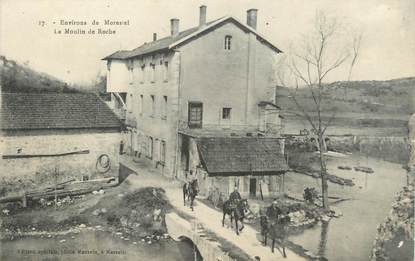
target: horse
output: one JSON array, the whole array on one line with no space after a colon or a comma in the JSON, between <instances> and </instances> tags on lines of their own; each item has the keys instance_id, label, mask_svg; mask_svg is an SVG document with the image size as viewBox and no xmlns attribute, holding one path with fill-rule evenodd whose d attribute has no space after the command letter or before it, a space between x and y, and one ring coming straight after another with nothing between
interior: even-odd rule
<instances>
[{"instance_id":1,"label":"horse","mask_svg":"<svg viewBox=\"0 0 415 261\"><path fill-rule=\"evenodd\" d=\"M233 219L235 219L236 232L237 236L244 228L243 220L245 216L245 212L249 211L248 199L241 199L235 204L229 200L225 201L223 205L223 213L222 226L224 226L225 216L229 214L231 221L231 228L232 226ZM243 226L239 229L238 225L238 221L240 221L242 225Z\"/></svg>"},{"instance_id":2,"label":"horse","mask_svg":"<svg viewBox=\"0 0 415 261\"><path fill-rule=\"evenodd\" d=\"M183 194L184 206L186 206L186 196L188 199L189 202L190 200L190 207L192 211L194 210L193 205L194 200L197 195L199 191L199 188L197 179L194 179L194 180L187 182L183 185Z\"/></svg>"},{"instance_id":3,"label":"horse","mask_svg":"<svg viewBox=\"0 0 415 261\"><path fill-rule=\"evenodd\" d=\"M267 243L267 238L269 230L269 221L267 216L265 215L261 215L260 218L260 222L261 234L263 238L263 242L262 242L266 247Z\"/></svg>"},{"instance_id":4,"label":"horse","mask_svg":"<svg viewBox=\"0 0 415 261\"><path fill-rule=\"evenodd\" d=\"M287 228L290 221L290 217L287 215L281 215L273 222L269 222L268 217L261 217L265 219L261 221L261 231L263 235L264 239L264 245L267 245L267 238L268 234L269 234L272 241L271 250L273 254L274 252L275 243L278 239L279 243L279 244L282 248L282 253L284 258L288 257L287 256L285 250L285 241L287 234Z\"/></svg>"}]
</instances>

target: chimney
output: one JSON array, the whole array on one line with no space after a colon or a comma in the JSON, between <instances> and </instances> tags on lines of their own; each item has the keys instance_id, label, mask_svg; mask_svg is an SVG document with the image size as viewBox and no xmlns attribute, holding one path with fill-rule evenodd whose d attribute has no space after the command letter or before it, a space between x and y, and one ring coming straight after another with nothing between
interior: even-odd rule
<instances>
[{"instance_id":1,"label":"chimney","mask_svg":"<svg viewBox=\"0 0 415 261\"><path fill-rule=\"evenodd\" d=\"M157 33L153 33L153 41L156 41L157 39Z\"/></svg>"},{"instance_id":2,"label":"chimney","mask_svg":"<svg viewBox=\"0 0 415 261\"><path fill-rule=\"evenodd\" d=\"M170 20L171 22L171 35L173 36L177 36L179 32L179 19L175 18L174 18Z\"/></svg>"},{"instance_id":3,"label":"chimney","mask_svg":"<svg viewBox=\"0 0 415 261\"><path fill-rule=\"evenodd\" d=\"M257 9L251 9L247 10L247 25L256 30L257 24Z\"/></svg>"},{"instance_id":4,"label":"chimney","mask_svg":"<svg viewBox=\"0 0 415 261\"><path fill-rule=\"evenodd\" d=\"M200 10L199 23L199 27L201 27L205 25L206 23L206 15L207 7L205 5L201 5L203 6L200 6Z\"/></svg>"}]
</instances>

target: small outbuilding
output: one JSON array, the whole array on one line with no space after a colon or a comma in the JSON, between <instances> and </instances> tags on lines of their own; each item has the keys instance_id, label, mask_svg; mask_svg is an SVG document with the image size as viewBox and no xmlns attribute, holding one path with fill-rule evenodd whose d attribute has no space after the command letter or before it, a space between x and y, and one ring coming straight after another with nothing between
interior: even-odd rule
<instances>
[{"instance_id":1,"label":"small outbuilding","mask_svg":"<svg viewBox=\"0 0 415 261\"><path fill-rule=\"evenodd\" d=\"M233 190L236 186L243 197L256 198L274 196L283 190L281 181L283 176L289 169L284 155L284 139L279 138L255 137L198 137L182 136L185 146L181 151L188 152L187 155L182 154L181 166L184 171L195 173L198 179L202 195L208 196L219 193L226 198Z\"/></svg>"},{"instance_id":2,"label":"small outbuilding","mask_svg":"<svg viewBox=\"0 0 415 261\"><path fill-rule=\"evenodd\" d=\"M112 176L118 176L119 162L120 134L122 123L112 111L99 97L91 93L1 93L1 126L0 149L1 154L0 165L0 194L4 195L11 191L32 189L42 185L52 184L73 179L82 180Z\"/></svg>"}]
</instances>

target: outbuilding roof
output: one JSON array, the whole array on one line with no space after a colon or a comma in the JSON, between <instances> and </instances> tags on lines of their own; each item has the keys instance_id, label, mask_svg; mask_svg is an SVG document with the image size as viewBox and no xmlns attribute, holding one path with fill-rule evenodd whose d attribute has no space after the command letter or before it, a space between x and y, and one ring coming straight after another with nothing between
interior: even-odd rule
<instances>
[{"instance_id":1,"label":"outbuilding roof","mask_svg":"<svg viewBox=\"0 0 415 261\"><path fill-rule=\"evenodd\" d=\"M1 130L22 130L45 129L80 129L117 128L121 128L121 122L111 109L97 96L92 93L1 93Z\"/></svg>"},{"instance_id":2,"label":"outbuilding roof","mask_svg":"<svg viewBox=\"0 0 415 261\"><path fill-rule=\"evenodd\" d=\"M217 137L213 138L197 138L197 146L202 163L210 176L230 176L253 175L273 175L283 173L289 169L284 156L281 150L283 140L276 138L260 138L240 137L236 138L224 137Z\"/></svg>"},{"instance_id":3,"label":"outbuilding roof","mask_svg":"<svg viewBox=\"0 0 415 261\"><path fill-rule=\"evenodd\" d=\"M242 29L242 30L251 32L256 35L258 40L262 42L268 46L273 50L278 53L282 52L264 37L260 35L257 31L241 22L235 18L230 16L226 16L213 21L208 22L205 26L199 27L199 26L188 29L184 31L180 32L176 35L170 36L148 43L146 43L130 51L118 51L102 59L104 60L119 59L127 59L165 50L169 50L186 43L228 22L232 22Z\"/></svg>"}]
</instances>

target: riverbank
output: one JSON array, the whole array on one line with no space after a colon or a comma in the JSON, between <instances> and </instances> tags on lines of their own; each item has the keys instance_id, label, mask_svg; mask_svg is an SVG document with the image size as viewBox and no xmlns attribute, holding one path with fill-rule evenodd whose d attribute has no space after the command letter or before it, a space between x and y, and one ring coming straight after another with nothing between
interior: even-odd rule
<instances>
[{"instance_id":1,"label":"riverbank","mask_svg":"<svg viewBox=\"0 0 415 261\"><path fill-rule=\"evenodd\" d=\"M414 259L414 194L414 182L412 182L396 195L393 203L391 212L385 220L385 222L379 225L377 229L378 232L374 244L371 261L386 261L390 260L411 261Z\"/></svg>"},{"instance_id":2,"label":"riverbank","mask_svg":"<svg viewBox=\"0 0 415 261\"><path fill-rule=\"evenodd\" d=\"M340 158L333 158L327 162L327 168L330 173L343 178L352 179L355 184L353 187L329 183L329 196L350 200L340 201L334 205L344 215L339 218L333 218L326 222L321 222L299 234L289 236L288 240L319 256L324 256L330 261L353 260L369 260L370 258L378 224L383 222L385 217L389 212L394 196L406 183L406 171L400 165L371 158L363 157L356 155L348 155L348 157ZM305 187L315 187L317 191L321 191L321 183L318 179L295 173L287 173L285 180L285 187L289 195L296 195L300 197ZM368 173L355 170L355 166L370 167L374 173ZM339 169L338 166L350 166L352 169ZM332 207L335 201L331 201Z\"/></svg>"},{"instance_id":3,"label":"riverbank","mask_svg":"<svg viewBox=\"0 0 415 261\"><path fill-rule=\"evenodd\" d=\"M31 236L53 236L68 233L76 233L81 229L103 230L120 234L126 239L133 238L151 243L167 237L164 221L164 214L172 208L166 198L164 190L153 187L135 189L126 181L118 186L107 190L102 190L79 196L62 198L57 201L48 201L32 202L26 209L15 203L3 204L0 208L2 219L0 228L2 240Z\"/></svg>"}]
</instances>

